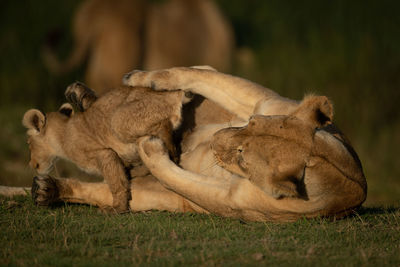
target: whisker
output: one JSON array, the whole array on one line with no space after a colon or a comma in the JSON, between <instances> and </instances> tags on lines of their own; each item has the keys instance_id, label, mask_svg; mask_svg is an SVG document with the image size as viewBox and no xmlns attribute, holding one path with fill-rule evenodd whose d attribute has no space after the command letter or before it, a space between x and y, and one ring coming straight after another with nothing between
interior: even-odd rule
<instances>
[{"instance_id":1,"label":"whisker","mask_svg":"<svg viewBox=\"0 0 400 267\"><path fill-rule=\"evenodd\" d=\"M205 171L210 169L217 165L218 165L217 159L216 161L215 159L207 166L206 166L200 170L200 173L206 172Z\"/></svg>"}]
</instances>

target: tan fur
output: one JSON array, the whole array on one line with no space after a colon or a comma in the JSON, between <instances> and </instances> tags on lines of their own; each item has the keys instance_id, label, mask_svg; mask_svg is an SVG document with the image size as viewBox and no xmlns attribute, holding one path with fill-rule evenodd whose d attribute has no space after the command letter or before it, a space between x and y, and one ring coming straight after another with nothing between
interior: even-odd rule
<instances>
[{"instance_id":1,"label":"tan fur","mask_svg":"<svg viewBox=\"0 0 400 267\"><path fill-rule=\"evenodd\" d=\"M183 140L180 167L171 161L161 139L154 137L140 137L138 141L138 151L141 159L157 180L142 178L136 183L134 179L131 186L132 200L129 205L133 211L156 209L175 211L210 212L224 216L259 221L292 221L302 217L329 216L341 217L351 212L362 204L366 197L367 186L361 165L354 151L346 139L333 124L333 106L326 97L310 96L299 102L284 98L269 90L246 80L203 68L174 68L152 72L135 72L125 76L125 83L140 86L151 86L155 89L175 90L179 88L196 93L208 98L235 116L238 120L217 124L200 125ZM102 206L111 204L110 189L100 184L87 184L69 179L56 179L49 177L38 177L38 187L36 200L39 204L48 201L71 201ZM57 194L51 194L43 188L54 183ZM199 114L205 118L208 114Z\"/></svg>"},{"instance_id":2,"label":"tan fur","mask_svg":"<svg viewBox=\"0 0 400 267\"><path fill-rule=\"evenodd\" d=\"M63 104L58 112L52 112L45 115L38 110L33 109L26 112L23 119L23 123L28 129L28 141L31 153L30 166L37 170L39 174L48 174L56 158L64 158L74 163L82 169L90 173L102 174L109 186L113 197L112 207L120 212L128 209L129 187L124 168L140 164L140 160L137 153L136 141L138 137L150 134L161 138L167 145L174 157L175 151L172 141L172 130L180 126L182 101L185 95L180 91L161 93L153 91L147 88L125 86L111 91L93 102L84 112L74 114L70 104ZM78 87L82 84L74 84L67 89Z\"/></svg>"},{"instance_id":3,"label":"tan fur","mask_svg":"<svg viewBox=\"0 0 400 267\"><path fill-rule=\"evenodd\" d=\"M195 64L211 64L226 71L230 65L230 61L233 45L232 29L220 12L213 0L178 0L158 1L132 0L87 0L82 3L75 14L72 27L75 44L71 54L63 64L59 62L51 48L47 47L44 54L44 60L49 69L57 73L69 71L82 63L86 55L89 56L85 80L88 85L99 93L104 93L110 89L120 85L122 75L135 68L142 68L151 70L176 66L189 66Z\"/></svg>"}]
</instances>

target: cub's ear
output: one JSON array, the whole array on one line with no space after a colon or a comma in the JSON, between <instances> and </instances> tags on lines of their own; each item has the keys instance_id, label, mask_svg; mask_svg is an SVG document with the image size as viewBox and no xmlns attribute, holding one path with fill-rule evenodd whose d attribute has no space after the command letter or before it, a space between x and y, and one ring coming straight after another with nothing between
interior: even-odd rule
<instances>
[{"instance_id":1,"label":"cub's ear","mask_svg":"<svg viewBox=\"0 0 400 267\"><path fill-rule=\"evenodd\" d=\"M46 115L39 110L35 109L30 109L24 114L23 118L22 123L26 128L31 129L36 133L39 133L44 127L46 123Z\"/></svg>"},{"instance_id":2,"label":"cub's ear","mask_svg":"<svg viewBox=\"0 0 400 267\"><path fill-rule=\"evenodd\" d=\"M311 96L306 96L300 104L298 108L291 114L300 119L306 122L311 124L316 127L322 127L327 125L331 123L333 119L333 106L330 100L325 96L317 96L309 95Z\"/></svg>"},{"instance_id":3,"label":"cub's ear","mask_svg":"<svg viewBox=\"0 0 400 267\"><path fill-rule=\"evenodd\" d=\"M66 103L62 104L58 111L60 113L68 117L72 117L74 115L74 111L72 105L69 103Z\"/></svg>"}]
</instances>

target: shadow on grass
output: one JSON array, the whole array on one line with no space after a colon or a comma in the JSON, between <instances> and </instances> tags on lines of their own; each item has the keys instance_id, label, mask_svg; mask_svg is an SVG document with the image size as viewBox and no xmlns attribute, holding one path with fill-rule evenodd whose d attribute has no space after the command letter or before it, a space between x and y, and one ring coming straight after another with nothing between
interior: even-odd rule
<instances>
[{"instance_id":1,"label":"shadow on grass","mask_svg":"<svg viewBox=\"0 0 400 267\"><path fill-rule=\"evenodd\" d=\"M364 215L376 215L389 214L393 213L400 212L400 207L397 207L389 206L387 207L361 207L361 208L357 210L357 214L361 216ZM355 216L354 214L353 216Z\"/></svg>"}]
</instances>

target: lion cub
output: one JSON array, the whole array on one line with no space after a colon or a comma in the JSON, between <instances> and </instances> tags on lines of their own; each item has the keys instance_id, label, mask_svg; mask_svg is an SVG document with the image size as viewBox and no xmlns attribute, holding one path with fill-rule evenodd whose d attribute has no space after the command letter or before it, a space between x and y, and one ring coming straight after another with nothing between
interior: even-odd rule
<instances>
[{"instance_id":1,"label":"lion cub","mask_svg":"<svg viewBox=\"0 0 400 267\"><path fill-rule=\"evenodd\" d=\"M118 212L128 211L129 191L129 183L125 170L138 165L141 161L138 155L136 142L139 137L147 135L157 136L164 141L172 157L176 157L175 150L172 140L172 131L178 128L181 122L181 114L182 104L188 100L182 91L162 92L155 92L148 88L124 86L113 90L98 99L93 91L80 83L75 83L67 88L66 95L67 99L78 107L81 112L74 114L72 106L68 103L62 105L58 112L52 112L45 114L36 109L31 109L26 112L23 118L23 125L28 128L28 142L31 154L30 166L40 174L45 174L49 173L56 158L61 158L69 160L88 173L94 173L102 175L109 186L113 197L113 209Z\"/></svg>"}]
</instances>

